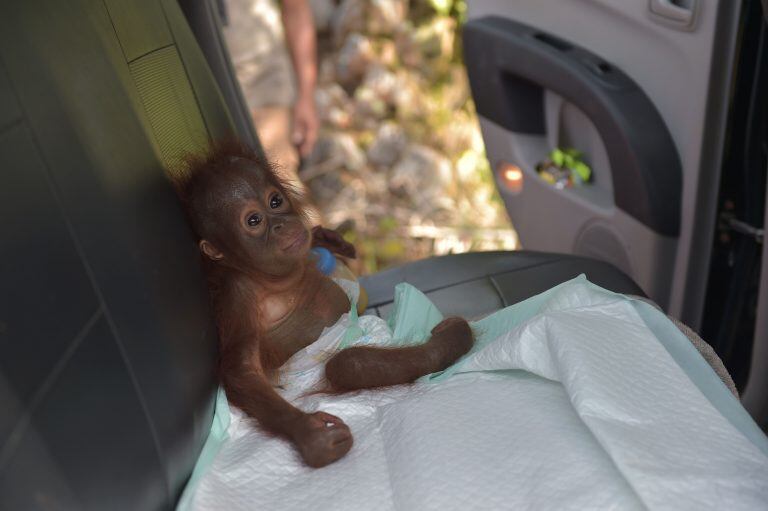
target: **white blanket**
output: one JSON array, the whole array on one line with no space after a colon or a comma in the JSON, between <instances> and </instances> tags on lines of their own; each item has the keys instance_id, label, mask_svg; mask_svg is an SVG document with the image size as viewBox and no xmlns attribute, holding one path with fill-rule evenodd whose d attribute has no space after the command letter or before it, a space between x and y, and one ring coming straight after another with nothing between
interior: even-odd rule
<instances>
[{"instance_id":1,"label":"white blanket","mask_svg":"<svg viewBox=\"0 0 768 511\"><path fill-rule=\"evenodd\" d=\"M679 366L630 301L578 279L562 285L538 302L536 312L497 336L502 320L486 323L480 337L488 337L443 380L339 396L316 395L294 400L305 411L322 410L339 416L351 427L356 443L347 457L318 471L305 467L289 443L263 434L235 408L223 442L209 466L197 474L182 503L196 510L309 509L357 510L492 509L768 509L768 458L760 439L733 424L739 422L725 416ZM720 382L712 371L710 385Z\"/></svg>"}]
</instances>

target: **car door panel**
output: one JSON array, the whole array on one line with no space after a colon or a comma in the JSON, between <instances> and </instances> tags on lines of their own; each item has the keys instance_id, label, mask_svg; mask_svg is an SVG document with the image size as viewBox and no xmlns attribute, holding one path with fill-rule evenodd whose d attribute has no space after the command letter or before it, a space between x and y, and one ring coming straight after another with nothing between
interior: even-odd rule
<instances>
[{"instance_id":1,"label":"car door panel","mask_svg":"<svg viewBox=\"0 0 768 511\"><path fill-rule=\"evenodd\" d=\"M465 33L465 56L490 163L496 168L503 161L519 166L524 176L522 191L516 194L503 185L502 175L495 178L524 248L591 255L613 263L631 275L654 300L695 327L700 319L717 200L716 187L721 156L718 140L722 140L727 100L728 72L732 59L739 3L710 0L675 2L670 10L667 2L627 0L523 0L512 2L497 0L475 0L469 4L469 20ZM553 148L572 146L581 151L593 171L594 183L580 188L556 189L537 177L536 166Z\"/></svg>"},{"instance_id":2,"label":"car door panel","mask_svg":"<svg viewBox=\"0 0 768 511\"><path fill-rule=\"evenodd\" d=\"M675 146L661 116L639 86L617 67L585 49L541 30L500 17L490 16L469 21L464 32L464 49L474 56L466 62L491 164L495 167L510 161L519 166L525 176L523 193L504 189L502 176L497 173L502 194L524 245L546 250L565 250L609 261L636 279L649 294L661 301L668 295L675 241L680 225L681 168ZM594 182L582 187L559 189L536 178L536 166L553 147L577 147L587 155L593 170Z\"/></svg>"}]
</instances>

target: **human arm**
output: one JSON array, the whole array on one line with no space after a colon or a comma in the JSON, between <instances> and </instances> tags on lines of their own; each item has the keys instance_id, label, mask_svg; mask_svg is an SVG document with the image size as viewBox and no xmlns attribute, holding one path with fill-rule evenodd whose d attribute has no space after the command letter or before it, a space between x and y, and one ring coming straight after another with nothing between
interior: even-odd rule
<instances>
[{"instance_id":1,"label":"human arm","mask_svg":"<svg viewBox=\"0 0 768 511\"><path fill-rule=\"evenodd\" d=\"M316 36L312 12L308 0L283 0L281 13L286 39L295 73L297 85L297 95L292 114L292 140L299 150L302 157L309 156L316 142L319 126L319 122L314 98L317 76Z\"/></svg>"}]
</instances>

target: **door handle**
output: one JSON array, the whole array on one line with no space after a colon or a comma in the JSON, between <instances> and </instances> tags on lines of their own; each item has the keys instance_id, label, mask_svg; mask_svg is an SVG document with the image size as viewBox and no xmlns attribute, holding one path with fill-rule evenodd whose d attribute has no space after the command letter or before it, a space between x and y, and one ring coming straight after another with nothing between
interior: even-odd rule
<instances>
[{"instance_id":1,"label":"door handle","mask_svg":"<svg viewBox=\"0 0 768 511\"><path fill-rule=\"evenodd\" d=\"M650 0L649 9L656 17L661 18L679 28L684 29L689 29L693 26L698 8L698 0Z\"/></svg>"},{"instance_id":2,"label":"door handle","mask_svg":"<svg viewBox=\"0 0 768 511\"><path fill-rule=\"evenodd\" d=\"M536 161L551 148L546 144L547 126L543 91L549 90L573 104L592 122L605 145L610 166L614 206L660 235L675 237L679 235L682 174L680 159L672 137L661 115L640 86L618 68L585 49L529 26L504 18L490 16L471 20L465 24L463 41L468 73L477 113L507 132L526 137L529 142L538 139L544 147L532 160Z\"/></svg>"}]
</instances>

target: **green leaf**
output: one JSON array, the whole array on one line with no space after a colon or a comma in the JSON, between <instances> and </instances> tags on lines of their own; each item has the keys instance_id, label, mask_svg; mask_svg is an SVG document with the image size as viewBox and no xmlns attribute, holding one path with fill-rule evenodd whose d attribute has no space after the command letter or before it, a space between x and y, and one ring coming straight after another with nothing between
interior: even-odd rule
<instances>
[{"instance_id":1,"label":"green leaf","mask_svg":"<svg viewBox=\"0 0 768 511\"><path fill-rule=\"evenodd\" d=\"M453 4L453 0L429 0L430 3L434 10L440 14L446 16L450 14L451 8Z\"/></svg>"},{"instance_id":2,"label":"green leaf","mask_svg":"<svg viewBox=\"0 0 768 511\"><path fill-rule=\"evenodd\" d=\"M585 163L579 161L574 164L570 169L584 182L589 182L592 174L591 168Z\"/></svg>"},{"instance_id":3,"label":"green leaf","mask_svg":"<svg viewBox=\"0 0 768 511\"><path fill-rule=\"evenodd\" d=\"M559 149L555 149L550 153L550 158L555 165L559 167L563 167L565 162L565 154Z\"/></svg>"}]
</instances>

